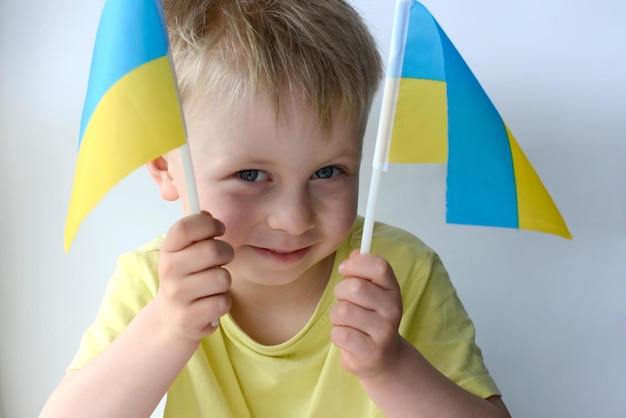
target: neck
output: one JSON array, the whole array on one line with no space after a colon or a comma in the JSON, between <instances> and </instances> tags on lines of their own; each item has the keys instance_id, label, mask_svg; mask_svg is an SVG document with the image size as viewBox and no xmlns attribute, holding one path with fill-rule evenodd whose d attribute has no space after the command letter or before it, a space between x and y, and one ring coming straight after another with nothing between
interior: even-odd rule
<instances>
[{"instance_id":1,"label":"neck","mask_svg":"<svg viewBox=\"0 0 626 418\"><path fill-rule=\"evenodd\" d=\"M326 288L334 261L334 253L312 268L303 275L289 284L280 286L262 286L239 278L234 275L231 290L232 301L231 314L239 326L243 330L254 340L264 345L276 345L286 341L293 337L307 324L314 312Z\"/></svg>"}]
</instances>

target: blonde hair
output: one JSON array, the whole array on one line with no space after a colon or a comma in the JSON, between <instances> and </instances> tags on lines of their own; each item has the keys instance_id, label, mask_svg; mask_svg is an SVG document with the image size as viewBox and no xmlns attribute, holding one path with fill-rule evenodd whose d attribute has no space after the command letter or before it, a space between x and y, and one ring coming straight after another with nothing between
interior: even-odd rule
<instances>
[{"instance_id":1,"label":"blonde hair","mask_svg":"<svg viewBox=\"0 0 626 418\"><path fill-rule=\"evenodd\" d=\"M382 65L375 41L357 12L343 0L164 0L163 3L181 95L184 103L218 90L226 91L232 99L261 92L267 93L278 109L281 95L285 90L301 96L316 109L322 128L330 126L334 107L337 102L343 114L363 126L382 75Z\"/></svg>"}]
</instances>

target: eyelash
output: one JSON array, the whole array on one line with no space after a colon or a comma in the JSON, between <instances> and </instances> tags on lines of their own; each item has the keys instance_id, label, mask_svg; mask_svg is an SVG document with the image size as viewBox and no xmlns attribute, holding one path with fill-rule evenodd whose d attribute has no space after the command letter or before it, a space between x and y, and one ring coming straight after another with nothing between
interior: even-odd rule
<instances>
[{"instance_id":1,"label":"eyelash","mask_svg":"<svg viewBox=\"0 0 626 418\"><path fill-rule=\"evenodd\" d=\"M321 179L328 179L333 178L344 173L344 170L334 166L326 166L316 171L312 177L312 178ZM319 174L324 171L326 171L327 170L331 170L331 175L327 177L320 177Z\"/></svg>"},{"instance_id":2,"label":"eyelash","mask_svg":"<svg viewBox=\"0 0 626 418\"><path fill-rule=\"evenodd\" d=\"M251 169L246 169L248 170L243 170L238 172L237 175L240 179L249 182L265 181L270 177L265 172L261 170ZM265 178L264 178L260 180L257 179L259 174L263 174Z\"/></svg>"},{"instance_id":3,"label":"eyelash","mask_svg":"<svg viewBox=\"0 0 626 418\"><path fill-rule=\"evenodd\" d=\"M244 181L249 182L256 182L265 181L269 179L269 175L265 171L261 170L253 169L248 169L237 172L237 177ZM326 166L316 171L311 177L313 179L330 179L335 177L344 173L345 171L337 167L333 166ZM320 176L321 173L328 170L331 170L330 176ZM257 178L261 175L261 179Z\"/></svg>"}]
</instances>

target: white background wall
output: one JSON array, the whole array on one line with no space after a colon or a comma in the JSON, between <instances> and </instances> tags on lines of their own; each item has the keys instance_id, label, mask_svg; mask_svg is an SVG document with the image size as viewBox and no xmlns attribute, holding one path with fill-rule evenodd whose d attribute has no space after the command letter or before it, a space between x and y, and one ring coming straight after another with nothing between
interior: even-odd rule
<instances>
[{"instance_id":1,"label":"white background wall","mask_svg":"<svg viewBox=\"0 0 626 418\"><path fill-rule=\"evenodd\" d=\"M626 46L626 3L620 0L527 0L519 3L494 0L424 0L485 88L559 206L575 237L572 241L538 233L444 224L445 166L395 167L384 178L378 213L380 220L396 223L418 234L440 253L475 324L487 363L514 417L619 417L626 412L626 166ZM164 231L181 214L178 205L163 203L145 171L139 170L115 189L86 220L69 254L63 254L63 229L72 181L79 123L96 27L103 1L63 0L0 0L0 398L0 414L5 418L35 417L76 350L79 338L92 319L117 256ZM386 57L393 9L391 1L353 0L374 30ZM361 200L367 195L373 137L379 108L377 101L368 135Z\"/></svg>"}]
</instances>

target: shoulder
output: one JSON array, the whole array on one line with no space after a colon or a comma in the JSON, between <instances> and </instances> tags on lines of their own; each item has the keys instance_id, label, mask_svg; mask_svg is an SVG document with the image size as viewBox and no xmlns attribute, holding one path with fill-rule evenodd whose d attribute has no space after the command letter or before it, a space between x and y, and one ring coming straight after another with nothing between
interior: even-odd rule
<instances>
[{"instance_id":1,"label":"shoulder","mask_svg":"<svg viewBox=\"0 0 626 418\"><path fill-rule=\"evenodd\" d=\"M136 315L154 298L158 289L158 258L159 250L163 237L159 237L142 246L119 257L116 268L108 284L95 319L83 336L80 347L71 364L69 370L81 368L123 332Z\"/></svg>"},{"instance_id":2,"label":"shoulder","mask_svg":"<svg viewBox=\"0 0 626 418\"><path fill-rule=\"evenodd\" d=\"M376 221L372 236L371 252L387 260L395 270L418 270L431 264L440 262L436 252L415 235L401 228ZM350 243L351 247L356 248L360 247L363 228L363 221L362 217L358 217L352 232Z\"/></svg>"},{"instance_id":3,"label":"shoulder","mask_svg":"<svg viewBox=\"0 0 626 418\"><path fill-rule=\"evenodd\" d=\"M158 262L160 251L160 246L165 236L160 236L133 250L127 252L118 257L116 268L110 282L108 290L116 293L124 292L125 293L133 289L133 292L137 292L141 288L148 291L149 296L154 296L158 288Z\"/></svg>"},{"instance_id":4,"label":"shoulder","mask_svg":"<svg viewBox=\"0 0 626 418\"><path fill-rule=\"evenodd\" d=\"M143 258L150 257L154 255L159 253L161 245L164 239L165 235L161 235L157 237L133 250L127 252L121 255L119 259L126 259Z\"/></svg>"},{"instance_id":5,"label":"shoulder","mask_svg":"<svg viewBox=\"0 0 626 418\"><path fill-rule=\"evenodd\" d=\"M157 263L160 251L160 248L164 238L164 234L146 243L135 249L122 254L118 259L118 268L128 268L147 267Z\"/></svg>"},{"instance_id":6,"label":"shoulder","mask_svg":"<svg viewBox=\"0 0 626 418\"><path fill-rule=\"evenodd\" d=\"M386 260L390 265L402 290L403 298L421 299L422 295L429 294L428 298L437 297L445 298L453 296L455 292L447 272L439 256L434 250L413 234L401 228L386 224L376 222L374 228L372 239L371 252ZM357 217L350 239L350 251L360 247L363 227L363 218Z\"/></svg>"}]
</instances>

